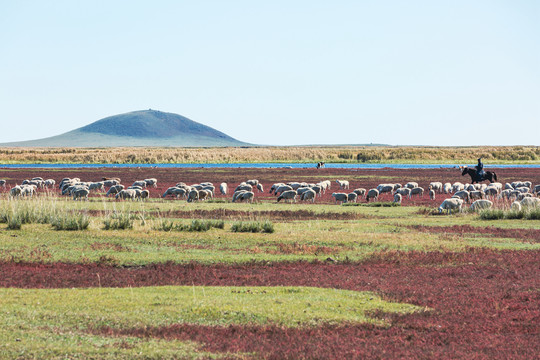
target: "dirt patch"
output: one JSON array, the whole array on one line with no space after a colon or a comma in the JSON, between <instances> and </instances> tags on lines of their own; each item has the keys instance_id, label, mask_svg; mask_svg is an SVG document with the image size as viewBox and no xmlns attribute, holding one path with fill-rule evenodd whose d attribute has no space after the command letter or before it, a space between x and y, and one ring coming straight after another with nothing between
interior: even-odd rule
<instances>
[{"instance_id":1,"label":"dirt patch","mask_svg":"<svg viewBox=\"0 0 540 360\"><path fill-rule=\"evenodd\" d=\"M534 229L500 228L491 226L487 227L479 227L467 225L439 226L410 225L406 227L420 232L439 233L448 233L465 235L478 234L501 238L511 238L534 243L540 242L540 229Z\"/></svg>"}]
</instances>

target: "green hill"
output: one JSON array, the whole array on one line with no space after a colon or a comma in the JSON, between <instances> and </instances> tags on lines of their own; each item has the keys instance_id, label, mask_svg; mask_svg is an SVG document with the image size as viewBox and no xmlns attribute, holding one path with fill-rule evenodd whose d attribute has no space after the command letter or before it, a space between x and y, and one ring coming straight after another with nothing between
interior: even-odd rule
<instances>
[{"instance_id":1,"label":"green hill","mask_svg":"<svg viewBox=\"0 0 540 360\"><path fill-rule=\"evenodd\" d=\"M250 144L239 141L217 130L189 119L181 115L153 110L145 110L143 111L136 111L104 118L88 125L60 135L41 139L0 144L0 146L43 147L105 147L128 146L185 146L189 147L210 146L245 146Z\"/></svg>"}]
</instances>

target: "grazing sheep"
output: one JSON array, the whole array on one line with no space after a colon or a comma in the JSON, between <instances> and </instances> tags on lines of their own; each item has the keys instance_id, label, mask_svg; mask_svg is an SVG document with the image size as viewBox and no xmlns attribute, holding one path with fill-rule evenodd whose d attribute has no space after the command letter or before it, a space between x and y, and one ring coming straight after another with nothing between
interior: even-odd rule
<instances>
[{"instance_id":1,"label":"grazing sheep","mask_svg":"<svg viewBox=\"0 0 540 360\"><path fill-rule=\"evenodd\" d=\"M124 186L122 185L114 185L113 187L112 185L106 194L107 198L109 195L113 195L117 194L124 189Z\"/></svg>"},{"instance_id":2,"label":"grazing sheep","mask_svg":"<svg viewBox=\"0 0 540 360\"><path fill-rule=\"evenodd\" d=\"M349 189L349 181L345 180L336 180L336 183L339 185L340 189Z\"/></svg>"},{"instance_id":3,"label":"grazing sheep","mask_svg":"<svg viewBox=\"0 0 540 360\"><path fill-rule=\"evenodd\" d=\"M212 185L205 185L202 190L204 190L208 192L210 192L210 197L212 198L214 197L215 187Z\"/></svg>"},{"instance_id":4,"label":"grazing sheep","mask_svg":"<svg viewBox=\"0 0 540 360\"><path fill-rule=\"evenodd\" d=\"M270 194L274 193L276 195L275 193L279 187L287 185L283 183L276 183L272 185L269 191ZM292 190L292 187L291 188Z\"/></svg>"},{"instance_id":5,"label":"grazing sheep","mask_svg":"<svg viewBox=\"0 0 540 360\"><path fill-rule=\"evenodd\" d=\"M155 188L157 188L157 179L153 178L147 178L149 179L144 179L144 180L146 184L146 186L151 186Z\"/></svg>"},{"instance_id":6,"label":"grazing sheep","mask_svg":"<svg viewBox=\"0 0 540 360\"><path fill-rule=\"evenodd\" d=\"M510 189L506 189L502 191L501 192L498 197L498 198L502 199L507 198L505 199L510 199L511 195L511 192L514 191Z\"/></svg>"},{"instance_id":7,"label":"grazing sheep","mask_svg":"<svg viewBox=\"0 0 540 360\"><path fill-rule=\"evenodd\" d=\"M85 188L79 188L72 191L73 200L83 199L87 201L88 201L89 190Z\"/></svg>"},{"instance_id":8,"label":"grazing sheep","mask_svg":"<svg viewBox=\"0 0 540 360\"><path fill-rule=\"evenodd\" d=\"M526 197L520 201L521 206L524 207L533 207L535 208L540 206L540 198L528 197Z\"/></svg>"},{"instance_id":9,"label":"grazing sheep","mask_svg":"<svg viewBox=\"0 0 540 360\"><path fill-rule=\"evenodd\" d=\"M361 198L365 197L366 191L366 189L364 188L357 188L352 191L358 195L358 197L363 197Z\"/></svg>"},{"instance_id":10,"label":"grazing sheep","mask_svg":"<svg viewBox=\"0 0 540 360\"><path fill-rule=\"evenodd\" d=\"M142 191L143 188L139 186L130 186L126 189L130 189Z\"/></svg>"},{"instance_id":11,"label":"grazing sheep","mask_svg":"<svg viewBox=\"0 0 540 360\"><path fill-rule=\"evenodd\" d=\"M213 183L209 182L203 182L199 184L204 187L209 186L214 186Z\"/></svg>"},{"instance_id":12,"label":"grazing sheep","mask_svg":"<svg viewBox=\"0 0 540 360\"><path fill-rule=\"evenodd\" d=\"M481 191L479 190L469 191L469 196L470 200L479 199L483 199L484 197L484 193Z\"/></svg>"},{"instance_id":13,"label":"grazing sheep","mask_svg":"<svg viewBox=\"0 0 540 360\"><path fill-rule=\"evenodd\" d=\"M316 192L312 189L307 188L307 191L303 192L301 195L300 200L304 201L311 200L313 204L314 203L316 196Z\"/></svg>"},{"instance_id":14,"label":"grazing sheep","mask_svg":"<svg viewBox=\"0 0 540 360\"><path fill-rule=\"evenodd\" d=\"M454 198L461 198L463 201L468 202L469 202L470 198L469 192L465 190L462 190L457 192L451 197Z\"/></svg>"},{"instance_id":15,"label":"grazing sheep","mask_svg":"<svg viewBox=\"0 0 540 360\"><path fill-rule=\"evenodd\" d=\"M140 193L139 198L142 200L146 199L150 197L150 193L149 190L142 190Z\"/></svg>"},{"instance_id":16,"label":"grazing sheep","mask_svg":"<svg viewBox=\"0 0 540 360\"><path fill-rule=\"evenodd\" d=\"M223 195L227 195L228 189L227 183L224 183L224 182L220 184L220 193Z\"/></svg>"},{"instance_id":17,"label":"grazing sheep","mask_svg":"<svg viewBox=\"0 0 540 360\"><path fill-rule=\"evenodd\" d=\"M253 190L253 186L246 183L242 183L235 188L235 192L240 190L251 191Z\"/></svg>"},{"instance_id":18,"label":"grazing sheep","mask_svg":"<svg viewBox=\"0 0 540 360\"><path fill-rule=\"evenodd\" d=\"M282 192L280 196L278 196L277 201L278 202L283 199L284 200L288 200L296 202L297 192L294 190L289 190Z\"/></svg>"},{"instance_id":19,"label":"grazing sheep","mask_svg":"<svg viewBox=\"0 0 540 360\"><path fill-rule=\"evenodd\" d=\"M395 196L395 194L399 194L403 197L410 197L410 195L411 189L407 187L397 189L394 193Z\"/></svg>"},{"instance_id":20,"label":"grazing sheep","mask_svg":"<svg viewBox=\"0 0 540 360\"><path fill-rule=\"evenodd\" d=\"M447 214L450 214L452 210L458 209L460 213L462 210L461 206L462 208L463 200L460 198L448 198L450 199L445 199L438 209L441 214L443 210L447 210Z\"/></svg>"},{"instance_id":21,"label":"grazing sheep","mask_svg":"<svg viewBox=\"0 0 540 360\"><path fill-rule=\"evenodd\" d=\"M116 183L114 184L112 185L117 185L121 183L121 179L117 177L110 178L108 177L102 177L102 181L106 182L107 181L112 181Z\"/></svg>"},{"instance_id":22,"label":"grazing sheep","mask_svg":"<svg viewBox=\"0 0 540 360\"><path fill-rule=\"evenodd\" d=\"M254 194L255 193L248 191L244 191L246 192L242 192L238 198L239 201L246 202L253 202Z\"/></svg>"},{"instance_id":23,"label":"grazing sheep","mask_svg":"<svg viewBox=\"0 0 540 360\"><path fill-rule=\"evenodd\" d=\"M507 189L510 190L514 190L514 187L509 183L505 183L504 189L507 190Z\"/></svg>"},{"instance_id":24,"label":"grazing sheep","mask_svg":"<svg viewBox=\"0 0 540 360\"><path fill-rule=\"evenodd\" d=\"M137 180L139 181L135 181L132 185L133 186L138 186L142 188L146 188L146 186L147 186L145 181L143 180Z\"/></svg>"},{"instance_id":25,"label":"grazing sheep","mask_svg":"<svg viewBox=\"0 0 540 360\"><path fill-rule=\"evenodd\" d=\"M397 203L401 204L402 202L402 195L398 193L396 193L394 194L394 198L393 202L396 203Z\"/></svg>"},{"instance_id":26,"label":"grazing sheep","mask_svg":"<svg viewBox=\"0 0 540 360\"><path fill-rule=\"evenodd\" d=\"M475 191L479 188L477 187L473 184L469 184L469 185L465 187L465 191L466 190L470 192Z\"/></svg>"},{"instance_id":27,"label":"grazing sheep","mask_svg":"<svg viewBox=\"0 0 540 360\"><path fill-rule=\"evenodd\" d=\"M116 185L120 185L120 182L114 179L115 180L104 180L103 183L105 187L111 187Z\"/></svg>"},{"instance_id":28,"label":"grazing sheep","mask_svg":"<svg viewBox=\"0 0 540 360\"><path fill-rule=\"evenodd\" d=\"M413 196L414 195L420 195L418 196L423 197L424 189L421 187L416 187L412 189L411 190L411 194L410 192L409 198Z\"/></svg>"},{"instance_id":29,"label":"grazing sheep","mask_svg":"<svg viewBox=\"0 0 540 360\"><path fill-rule=\"evenodd\" d=\"M282 185L277 188L274 193L275 195L279 195L287 191L294 190L291 186L287 185Z\"/></svg>"},{"instance_id":30,"label":"grazing sheep","mask_svg":"<svg viewBox=\"0 0 540 360\"><path fill-rule=\"evenodd\" d=\"M6 186L6 180L0 180L0 186L5 188Z\"/></svg>"},{"instance_id":31,"label":"grazing sheep","mask_svg":"<svg viewBox=\"0 0 540 360\"><path fill-rule=\"evenodd\" d=\"M13 197L17 197L21 195L22 188L19 185L15 185L10 191L10 196Z\"/></svg>"},{"instance_id":32,"label":"grazing sheep","mask_svg":"<svg viewBox=\"0 0 540 360\"><path fill-rule=\"evenodd\" d=\"M102 190L104 187L104 183L102 182L93 182L95 183L90 183L88 187L89 190Z\"/></svg>"},{"instance_id":33,"label":"grazing sheep","mask_svg":"<svg viewBox=\"0 0 540 360\"><path fill-rule=\"evenodd\" d=\"M452 191L453 193L464 190L465 189L465 185L459 182L457 182L452 185Z\"/></svg>"},{"instance_id":34,"label":"grazing sheep","mask_svg":"<svg viewBox=\"0 0 540 360\"><path fill-rule=\"evenodd\" d=\"M334 196L336 204L339 200L341 203L341 204L346 203L348 200L348 194L344 193L332 193L332 196L333 198Z\"/></svg>"},{"instance_id":35,"label":"grazing sheep","mask_svg":"<svg viewBox=\"0 0 540 360\"><path fill-rule=\"evenodd\" d=\"M511 210L516 211L520 211L522 210L522 206L521 206L520 202L514 201L511 205Z\"/></svg>"},{"instance_id":36,"label":"grazing sheep","mask_svg":"<svg viewBox=\"0 0 540 360\"><path fill-rule=\"evenodd\" d=\"M320 185L316 185L310 188L314 191L316 191L314 192L320 196L322 196L322 191L323 191L321 186Z\"/></svg>"},{"instance_id":37,"label":"grazing sheep","mask_svg":"<svg viewBox=\"0 0 540 360\"><path fill-rule=\"evenodd\" d=\"M45 180L43 184L44 184L44 186L48 188L49 187L54 187L56 183L57 182L53 179L48 179L46 180Z\"/></svg>"},{"instance_id":38,"label":"grazing sheep","mask_svg":"<svg viewBox=\"0 0 540 360\"><path fill-rule=\"evenodd\" d=\"M356 204L358 196L355 192L354 192L352 192L347 195L347 201L350 202L355 202Z\"/></svg>"},{"instance_id":39,"label":"grazing sheep","mask_svg":"<svg viewBox=\"0 0 540 360\"><path fill-rule=\"evenodd\" d=\"M311 190L311 188L307 187L302 187L296 190L297 191L297 195L301 195L305 192Z\"/></svg>"},{"instance_id":40,"label":"grazing sheep","mask_svg":"<svg viewBox=\"0 0 540 360\"><path fill-rule=\"evenodd\" d=\"M394 191L394 184L380 184L377 186L377 190L378 190L380 195L384 193L392 193L390 192Z\"/></svg>"},{"instance_id":41,"label":"grazing sheep","mask_svg":"<svg viewBox=\"0 0 540 360\"><path fill-rule=\"evenodd\" d=\"M536 185L533 190L534 193L539 193L540 191L540 184L538 185Z\"/></svg>"},{"instance_id":42,"label":"grazing sheep","mask_svg":"<svg viewBox=\"0 0 540 360\"><path fill-rule=\"evenodd\" d=\"M499 191L494 187L488 186L487 188L483 190L483 193L487 196L494 196L498 195Z\"/></svg>"},{"instance_id":43,"label":"grazing sheep","mask_svg":"<svg viewBox=\"0 0 540 360\"><path fill-rule=\"evenodd\" d=\"M515 190L520 192L522 193L526 193L530 192L530 188L523 186L515 188Z\"/></svg>"},{"instance_id":44,"label":"grazing sheep","mask_svg":"<svg viewBox=\"0 0 540 360\"><path fill-rule=\"evenodd\" d=\"M205 200L211 198L212 198L212 193L208 190L202 189L198 192L199 198L199 200Z\"/></svg>"},{"instance_id":45,"label":"grazing sheep","mask_svg":"<svg viewBox=\"0 0 540 360\"><path fill-rule=\"evenodd\" d=\"M407 188L412 189L416 187L418 187L418 183L416 182L409 182L404 186Z\"/></svg>"},{"instance_id":46,"label":"grazing sheep","mask_svg":"<svg viewBox=\"0 0 540 360\"><path fill-rule=\"evenodd\" d=\"M442 193L443 191L443 186L442 182L431 182L429 185L429 189L433 190L437 192Z\"/></svg>"},{"instance_id":47,"label":"grazing sheep","mask_svg":"<svg viewBox=\"0 0 540 360\"><path fill-rule=\"evenodd\" d=\"M258 183L259 185L259 180L255 179L251 179L253 180L248 180L244 183L246 183L252 186L252 187L256 187L257 185Z\"/></svg>"},{"instance_id":48,"label":"grazing sheep","mask_svg":"<svg viewBox=\"0 0 540 360\"><path fill-rule=\"evenodd\" d=\"M448 194L452 192L452 187L451 183L445 183L443 186L443 192L444 194Z\"/></svg>"},{"instance_id":49,"label":"grazing sheep","mask_svg":"<svg viewBox=\"0 0 540 360\"><path fill-rule=\"evenodd\" d=\"M128 200L134 200L137 194L137 192L133 189L124 189L122 190L116 194L115 198L117 199Z\"/></svg>"},{"instance_id":50,"label":"grazing sheep","mask_svg":"<svg viewBox=\"0 0 540 360\"><path fill-rule=\"evenodd\" d=\"M430 201L431 200L435 200L436 194L435 190L434 189L430 189L429 192Z\"/></svg>"},{"instance_id":51,"label":"grazing sheep","mask_svg":"<svg viewBox=\"0 0 540 360\"><path fill-rule=\"evenodd\" d=\"M195 188L188 193L187 200L187 202L191 202L196 201L199 199L199 191Z\"/></svg>"},{"instance_id":52,"label":"grazing sheep","mask_svg":"<svg viewBox=\"0 0 540 360\"><path fill-rule=\"evenodd\" d=\"M379 192L377 189L371 189L367 192L366 199L368 203L370 199L374 199L376 201L378 200Z\"/></svg>"},{"instance_id":53,"label":"grazing sheep","mask_svg":"<svg viewBox=\"0 0 540 360\"><path fill-rule=\"evenodd\" d=\"M493 202L489 200L481 199L482 200L477 200L472 203L470 207L471 212L472 211L476 211L484 209L488 209L492 207L493 206Z\"/></svg>"},{"instance_id":54,"label":"grazing sheep","mask_svg":"<svg viewBox=\"0 0 540 360\"><path fill-rule=\"evenodd\" d=\"M533 197L533 194L529 193L520 193L519 195L518 193L517 200L519 200L519 201L527 197Z\"/></svg>"},{"instance_id":55,"label":"grazing sheep","mask_svg":"<svg viewBox=\"0 0 540 360\"><path fill-rule=\"evenodd\" d=\"M256 186L256 187L259 191L260 192L264 192L264 189L262 184L260 183L259 182Z\"/></svg>"},{"instance_id":56,"label":"grazing sheep","mask_svg":"<svg viewBox=\"0 0 540 360\"><path fill-rule=\"evenodd\" d=\"M232 201L233 203L237 201L235 200L241 200L242 194L248 192L245 190L239 190L234 193L232 197Z\"/></svg>"}]
</instances>

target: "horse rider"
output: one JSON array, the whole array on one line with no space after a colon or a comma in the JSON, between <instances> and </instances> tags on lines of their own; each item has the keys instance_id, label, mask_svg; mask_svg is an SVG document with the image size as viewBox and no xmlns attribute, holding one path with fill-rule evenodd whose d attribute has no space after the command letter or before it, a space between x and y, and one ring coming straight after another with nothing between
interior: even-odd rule
<instances>
[{"instance_id":1,"label":"horse rider","mask_svg":"<svg viewBox=\"0 0 540 360\"><path fill-rule=\"evenodd\" d=\"M482 180L485 174L485 173L483 169L484 165L482 161L482 158L478 158L478 164L476 167L477 172L477 176L479 180Z\"/></svg>"}]
</instances>

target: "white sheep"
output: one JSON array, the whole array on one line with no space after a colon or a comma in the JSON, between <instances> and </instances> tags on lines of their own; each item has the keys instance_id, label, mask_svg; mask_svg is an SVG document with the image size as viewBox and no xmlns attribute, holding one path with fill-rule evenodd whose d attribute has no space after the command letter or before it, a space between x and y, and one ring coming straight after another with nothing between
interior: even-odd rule
<instances>
[{"instance_id":1,"label":"white sheep","mask_svg":"<svg viewBox=\"0 0 540 360\"><path fill-rule=\"evenodd\" d=\"M522 206L521 206L520 202L514 201L511 205L511 210L515 211L519 211L518 212L522 210Z\"/></svg>"},{"instance_id":2,"label":"white sheep","mask_svg":"<svg viewBox=\"0 0 540 360\"><path fill-rule=\"evenodd\" d=\"M303 201L311 200L314 203L316 196L316 192L313 190L308 188L308 190L302 193L300 199Z\"/></svg>"},{"instance_id":3,"label":"white sheep","mask_svg":"<svg viewBox=\"0 0 540 360\"><path fill-rule=\"evenodd\" d=\"M157 188L157 179L153 178L147 178L149 179L144 179L144 180L146 184L146 186L151 186L155 188Z\"/></svg>"},{"instance_id":4,"label":"white sheep","mask_svg":"<svg viewBox=\"0 0 540 360\"><path fill-rule=\"evenodd\" d=\"M377 189L371 189L367 192L366 199L369 202L370 199L374 199L376 201L378 200L379 192Z\"/></svg>"},{"instance_id":5,"label":"white sheep","mask_svg":"<svg viewBox=\"0 0 540 360\"><path fill-rule=\"evenodd\" d=\"M145 188L147 185L146 181L142 180L137 180L139 181L135 181L132 185L133 186L138 186L142 188Z\"/></svg>"},{"instance_id":6,"label":"white sheep","mask_svg":"<svg viewBox=\"0 0 540 360\"><path fill-rule=\"evenodd\" d=\"M358 194L354 192L352 192L347 195L347 201L350 202L355 202L355 203L357 202Z\"/></svg>"},{"instance_id":7,"label":"white sheep","mask_svg":"<svg viewBox=\"0 0 540 360\"><path fill-rule=\"evenodd\" d=\"M418 183L416 182L409 182L404 186L407 188L412 189L416 187L418 187Z\"/></svg>"},{"instance_id":8,"label":"white sheep","mask_svg":"<svg viewBox=\"0 0 540 360\"><path fill-rule=\"evenodd\" d=\"M342 204L347 202L348 200L348 194L344 193L332 193L332 196L333 198L334 196L336 204L339 200Z\"/></svg>"},{"instance_id":9,"label":"white sheep","mask_svg":"<svg viewBox=\"0 0 540 360\"><path fill-rule=\"evenodd\" d=\"M352 191L358 195L358 197L363 197L361 198L365 197L366 191L368 191L364 188L357 188Z\"/></svg>"},{"instance_id":10,"label":"white sheep","mask_svg":"<svg viewBox=\"0 0 540 360\"><path fill-rule=\"evenodd\" d=\"M393 202L396 203L397 203L401 204L402 202L402 195L398 193L396 193L394 194L394 198Z\"/></svg>"},{"instance_id":11,"label":"white sheep","mask_svg":"<svg viewBox=\"0 0 540 360\"><path fill-rule=\"evenodd\" d=\"M377 187L378 192L379 190L379 194L388 193L392 193L390 192L394 191L394 184L380 184Z\"/></svg>"},{"instance_id":12,"label":"white sheep","mask_svg":"<svg viewBox=\"0 0 540 360\"><path fill-rule=\"evenodd\" d=\"M224 182L220 184L220 193L223 195L227 195L228 190L228 186L227 183Z\"/></svg>"},{"instance_id":13,"label":"white sheep","mask_svg":"<svg viewBox=\"0 0 540 360\"><path fill-rule=\"evenodd\" d=\"M526 207L535 208L540 206L540 198L528 197L524 198L520 201L521 206L525 208Z\"/></svg>"},{"instance_id":14,"label":"white sheep","mask_svg":"<svg viewBox=\"0 0 540 360\"><path fill-rule=\"evenodd\" d=\"M86 188L79 188L72 191L73 200L84 199L87 201L88 200L89 190Z\"/></svg>"},{"instance_id":15,"label":"white sheep","mask_svg":"<svg viewBox=\"0 0 540 360\"><path fill-rule=\"evenodd\" d=\"M469 202L470 197L469 192L465 190L460 190L462 191L458 191L451 197L454 198L460 198L466 202Z\"/></svg>"},{"instance_id":16,"label":"white sheep","mask_svg":"<svg viewBox=\"0 0 540 360\"><path fill-rule=\"evenodd\" d=\"M191 202L199 200L199 191L195 188L194 188L188 193L187 198L187 202Z\"/></svg>"},{"instance_id":17,"label":"white sheep","mask_svg":"<svg viewBox=\"0 0 540 360\"><path fill-rule=\"evenodd\" d=\"M275 195L279 195L287 191L294 190L291 186L287 185L282 185L277 188L274 193Z\"/></svg>"},{"instance_id":18,"label":"white sheep","mask_svg":"<svg viewBox=\"0 0 540 360\"><path fill-rule=\"evenodd\" d=\"M493 206L493 202L489 200L481 199L482 200L477 200L472 203L470 207L471 212L472 211L476 211L480 210L487 209L491 208Z\"/></svg>"},{"instance_id":19,"label":"white sheep","mask_svg":"<svg viewBox=\"0 0 540 360\"><path fill-rule=\"evenodd\" d=\"M116 194L115 198L117 199L128 200L134 200L137 194L137 192L133 189L124 189L122 190Z\"/></svg>"},{"instance_id":20,"label":"white sheep","mask_svg":"<svg viewBox=\"0 0 540 360\"><path fill-rule=\"evenodd\" d=\"M412 189L411 190L411 194L410 192L409 198L413 196L414 195L420 195L418 196L423 197L424 191L425 190L421 187L416 187Z\"/></svg>"},{"instance_id":21,"label":"white sheep","mask_svg":"<svg viewBox=\"0 0 540 360\"><path fill-rule=\"evenodd\" d=\"M336 183L339 185L340 189L349 189L349 181L345 180L336 180Z\"/></svg>"},{"instance_id":22,"label":"white sheep","mask_svg":"<svg viewBox=\"0 0 540 360\"><path fill-rule=\"evenodd\" d=\"M0 180L0 186L5 188L6 186L6 180L2 180L4 179Z\"/></svg>"},{"instance_id":23,"label":"white sheep","mask_svg":"<svg viewBox=\"0 0 540 360\"><path fill-rule=\"evenodd\" d=\"M247 190L239 190L235 192L234 192L232 197L232 201L233 203L237 201L237 200L241 200L242 194L247 192Z\"/></svg>"},{"instance_id":24,"label":"white sheep","mask_svg":"<svg viewBox=\"0 0 540 360\"><path fill-rule=\"evenodd\" d=\"M411 188L405 187L398 189L394 192L394 195L397 194L401 195L403 197L410 197Z\"/></svg>"},{"instance_id":25,"label":"white sheep","mask_svg":"<svg viewBox=\"0 0 540 360\"><path fill-rule=\"evenodd\" d=\"M450 183L445 183L443 186L443 192L444 194L448 194L452 192L452 184Z\"/></svg>"},{"instance_id":26,"label":"white sheep","mask_svg":"<svg viewBox=\"0 0 540 360\"><path fill-rule=\"evenodd\" d=\"M280 196L278 196L277 201L278 202L283 199L284 200L288 200L296 202L297 192L294 190L289 190L282 192Z\"/></svg>"},{"instance_id":27,"label":"white sheep","mask_svg":"<svg viewBox=\"0 0 540 360\"><path fill-rule=\"evenodd\" d=\"M429 185L429 189L433 190L437 192L442 193L443 191L443 186L442 182L431 182Z\"/></svg>"},{"instance_id":28,"label":"white sheep","mask_svg":"<svg viewBox=\"0 0 540 360\"><path fill-rule=\"evenodd\" d=\"M114 195L118 193L125 188L124 187L123 185L114 185L110 187L110 188L106 194L107 198L110 195Z\"/></svg>"},{"instance_id":29,"label":"white sheep","mask_svg":"<svg viewBox=\"0 0 540 360\"><path fill-rule=\"evenodd\" d=\"M243 190L248 191L252 191L253 189L252 185L248 184L244 182L237 186L234 191L237 192L235 191Z\"/></svg>"},{"instance_id":30,"label":"white sheep","mask_svg":"<svg viewBox=\"0 0 540 360\"><path fill-rule=\"evenodd\" d=\"M447 214L450 214L452 210L458 209L460 213L462 210L461 205L462 207L463 201L463 200L459 198L450 198L444 200L438 209L441 214L443 210L447 210Z\"/></svg>"},{"instance_id":31,"label":"white sheep","mask_svg":"<svg viewBox=\"0 0 540 360\"><path fill-rule=\"evenodd\" d=\"M431 200L435 200L436 194L435 190L434 189L430 189L429 192L429 196Z\"/></svg>"}]
</instances>

